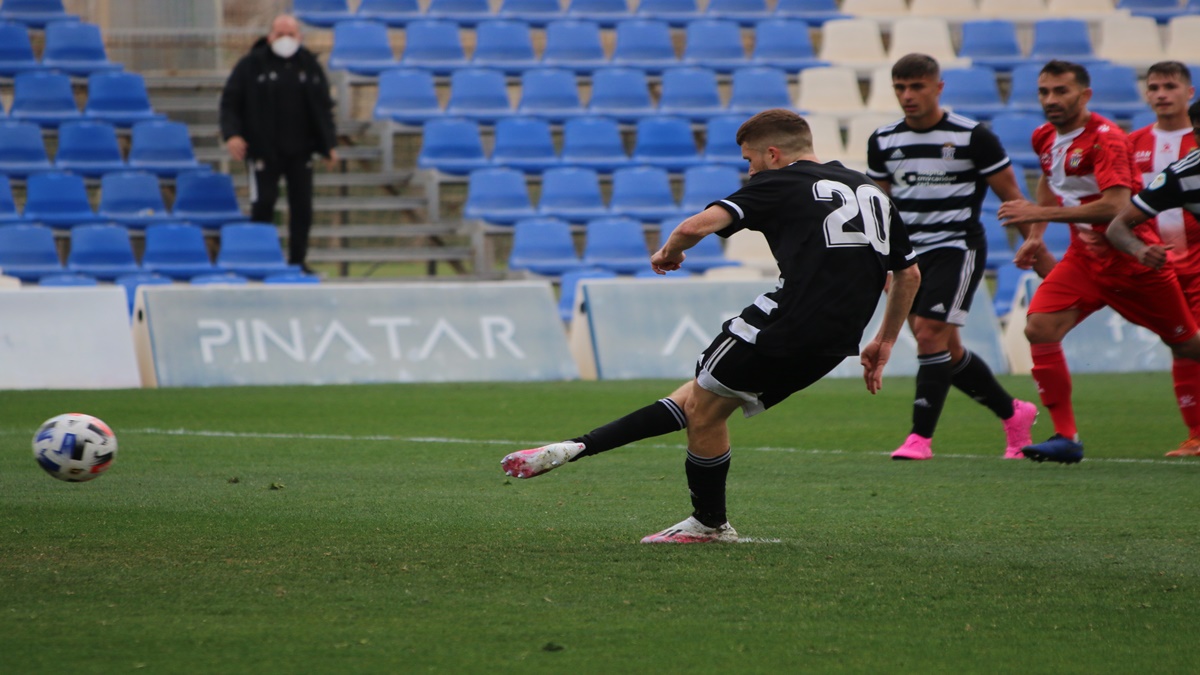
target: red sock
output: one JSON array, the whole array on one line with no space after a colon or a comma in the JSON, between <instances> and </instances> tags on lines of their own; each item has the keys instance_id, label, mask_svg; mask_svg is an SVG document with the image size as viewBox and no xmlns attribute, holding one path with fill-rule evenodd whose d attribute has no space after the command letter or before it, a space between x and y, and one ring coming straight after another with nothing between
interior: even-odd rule
<instances>
[{"instance_id":1,"label":"red sock","mask_svg":"<svg viewBox=\"0 0 1200 675\"><path fill-rule=\"evenodd\" d=\"M1200 437L1200 363L1190 359L1182 358L1176 358L1173 362L1172 372L1176 397L1183 420L1189 431L1191 437Z\"/></svg>"},{"instance_id":2,"label":"red sock","mask_svg":"<svg viewBox=\"0 0 1200 675\"><path fill-rule=\"evenodd\" d=\"M1048 343L1044 344L1031 344L1031 353L1033 362L1032 375L1037 385L1041 400L1050 413L1056 433L1070 439L1076 439L1077 429L1071 400L1072 384L1066 360L1060 343Z\"/></svg>"}]
</instances>

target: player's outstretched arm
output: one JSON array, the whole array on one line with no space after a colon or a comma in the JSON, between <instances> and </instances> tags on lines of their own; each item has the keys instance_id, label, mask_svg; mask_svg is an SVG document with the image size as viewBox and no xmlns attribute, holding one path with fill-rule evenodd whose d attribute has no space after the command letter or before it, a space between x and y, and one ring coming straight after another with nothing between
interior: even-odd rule
<instances>
[{"instance_id":1,"label":"player's outstretched arm","mask_svg":"<svg viewBox=\"0 0 1200 675\"><path fill-rule=\"evenodd\" d=\"M890 357L892 347L906 321L921 281L921 276L918 266L914 265L894 272L889 285L883 320L876 336L862 351L860 361L864 369L864 378L868 391L873 394L881 390L883 370Z\"/></svg>"},{"instance_id":2,"label":"player's outstretched arm","mask_svg":"<svg viewBox=\"0 0 1200 675\"><path fill-rule=\"evenodd\" d=\"M686 257L685 251L693 247L706 236L721 230L728 226L732 221L732 216L723 208L716 206L710 206L703 211L688 218L678 225L660 249L651 255L651 268L658 274L679 269Z\"/></svg>"},{"instance_id":3,"label":"player's outstretched arm","mask_svg":"<svg viewBox=\"0 0 1200 675\"><path fill-rule=\"evenodd\" d=\"M1133 233L1133 228L1149 219L1149 215L1131 202L1108 224L1105 234L1110 243L1117 249L1134 257L1142 264L1153 269L1160 269L1167 261L1167 252L1171 247L1163 244L1148 245Z\"/></svg>"}]
</instances>

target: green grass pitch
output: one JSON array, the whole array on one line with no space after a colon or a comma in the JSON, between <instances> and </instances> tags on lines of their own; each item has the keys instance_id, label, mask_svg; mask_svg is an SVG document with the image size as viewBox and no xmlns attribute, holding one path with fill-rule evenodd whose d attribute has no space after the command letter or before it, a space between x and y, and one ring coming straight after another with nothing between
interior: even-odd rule
<instances>
[{"instance_id":1,"label":"green grass pitch","mask_svg":"<svg viewBox=\"0 0 1200 675\"><path fill-rule=\"evenodd\" d=\"M409 385L76 392L0 392L0 673L379 673L858 672L1185 673L1200 670L1200 460L1164 460L1185 434L1166 373L1075 377L1076 406L1088 458L1076 467L1001 460L1002 426L989 412L953 391L929 462L890 462L886 455L907 436L913 380L889 378L881 395L871 398L858 380L825 381L757 419L732 421L731 523L757 543L705 546L641 546L637 540L688 515L681 434L659 437L524 482L505 478L498 461L508 451L576 435L666 394L676 382ZM111 471L89 484L63 484L43 474L31 456L30 439L40 421L69 410L95 414L113 426L121 447ZM1003 378L1015 396L1037 400L1029 377ZM1053 433L1043 410L1034 439Z\"/></svg>"}]
</instances>

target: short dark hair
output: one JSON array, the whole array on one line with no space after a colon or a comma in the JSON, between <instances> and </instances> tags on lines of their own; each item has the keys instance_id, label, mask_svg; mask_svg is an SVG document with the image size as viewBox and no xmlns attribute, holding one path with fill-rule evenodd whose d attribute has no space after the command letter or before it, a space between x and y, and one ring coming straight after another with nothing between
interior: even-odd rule
<instances>
[{"instance_id":1,"label":"short dark hair","mask_svg":"<svg viewBox=\"0 0 1200 675\"><path fill-rule=\"evenodd\" d=\"M811 152L813 146L811 129L803 117L791 110L777 108L763 111L751 117L739 127L735 139L739 147L747 144L756 149L763 149L771 145L790 152Z\"/></svg>"},{"instance_id":2,"label":"short dark hair","mask_svg":"<svg viewBox=\"0 0 1200 675\"><path fill-rule=\"evenodd\" d=\"M900 58L892 67L891 74L893 79L903 80L920 79L928 77L940 79L940 68L938 62L931 56L919 53L910 53Z\"/></svg>"},{"instance_id":3,"label":"short dark hair","mask_svg":"<svg viewBox=\"0 0 1200 675\"><path fill-rule=\"evenodd\" d=\"M1190 105L1188 109L1188 115L1194 126L1200 123L1200 99Z\"/></svg>"},{"instance_id":4,"label":"short dark hair","mask_svg":"<svg viewBox=\"0 0 1200 675\"><path fill-rule=\"evenodd\" d=\"M1041 70L1039 74L1046 74L1056 76L1063 75L1068 73L1073 74L1077 82L1083 87L1090 87L1090 75L1087 69L1082 65L1077 63L1055 59L1046 63Z\"/></svg>"},{"instance_id":5,"label":"short dark hair","mask_svg":"<svg viewBox=\"0 0 1200 675\"><path fill-rule=\"evenodd\" d=\"M1190 85L1192 81L1189 68L1184 64L1178 61L1172 61L1168 60L1155 63L1150 66L1147 71L1147 76L1154 74L1158 74L1167 77L1175 77L1184 82Z\"/></svg>"}]
</instances>

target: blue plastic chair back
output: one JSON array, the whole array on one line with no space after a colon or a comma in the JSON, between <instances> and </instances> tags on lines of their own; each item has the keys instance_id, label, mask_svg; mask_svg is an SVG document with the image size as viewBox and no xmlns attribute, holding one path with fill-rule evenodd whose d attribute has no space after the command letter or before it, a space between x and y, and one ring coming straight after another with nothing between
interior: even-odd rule
<instances>
[{"instance_id":1,"label":"blue plastic chair back","mask_svg":"<svg viewBox=\"0 0 1200 675\"><path fill-rule=\"evenodd\" d=\"M564 16L563 10L559 4L558 0L503 0L500 6L498 14L502 18L512 19L524 21L535 27L542 27Z\"/></svg>"},{"instance_id":2,"label":"blue plastic chair back","mask_svg":"<svg viewBox=\"0 0 1200 675\"><path fill-rule=\"evenodd\" d=\"M75 20L79 18L75 15L66 13L62 0L3 0L0 4L0 20L17 22L33 28L43 28L52 21Z\"/></svg>"},{"instance_id":3,"label":"blue plastic chair back","mask_svg":"<svg viewBox=\"0 0 1200 675\"><path fill-rule=\"evenodd\" d=\"M687 212L699 212L715 201L730 196L742 187L742 173L735 168L725 165L701 165L689 168L684 173L684 186L681 207Z\"/></svg>"},{"instance_id":4,"label":"blue plastic chair back","mask_svg":"<svg viewBox=\"0 0 1200 675\"><path fill-rule=\"evenodd\" d=\"M663 168L646 166L635 166L617 169L613 175L612 196L610 208L613 213L648 222L656 222L679 215L681 212L675 200L667 171Z\"/></svg>"},{"instance_id":5,"label":"blue plastic chair back","mask_svg":"<svg viewBox=\"0 0 1200 675\"><path fill-rule=\"evenodd\" d=\"M582 263L576 252L569 225L565 221L555 218L535 218L521 220L514 225L512 250L508 262L508 268L513 269L527 270L540 274L556 276L582 267Z\"/></svg>"},{"instance_id":6,"label":"blue plastic chair back","mask_svg":"<svg viewBox=\"0 0 1200 675\"><path fill-rule=\"evenodd\" d=\"M665 70L662 75L659 108L660 113L667 115L678 115L702 122L713 116L727 112L722 103L715 72L709 68L691 67L678 67Z\"/></svg>"},{"instance_id":7,"label":"blue plastic chair back","mask_svg":"<svg viewBox=\"0 0 1200 675\"><path fill-rule=\"evenodd\" d=\"M1030 63L1017 66L1012 71L1010 91L1006 106L1009 112L1026 113L1041 115L1042 111L1037 92L1038 88L1037 84L1042 64L1038 63Z\"/></svg>"},{"instance_id":8,"label":"blue plastic chair back","mask_svg":"<svg viewBox=\"0 0 1200 675\"><path fill-rule=\"evenodd\" d=\"M293 12L300 21L310 25L326 28L331 27L338 22L354 19L354 15L349 9L347 0L293 0Z\"/></svg>"},{"instance_id":9,"label":"blue plastic chair back","mask_svg":"<svg viewBox=\"0 0 1200 675\"><path fill-rule=\"evenodd\" d=\"M757 22L771 18L771 14L765 0L710 0L705 11L711 17L732 20L745 25L751 25Z\"/></svg>"},{"instance_id":10,"label":"blue plastic chair back","mask_svg":"<svg viewBox=\"0 0 1200 675\"><path fill-rule=\"evenodd\" d=\"M52 168L44 144L40 127L32 122L0 121L0 174L9 174L20 177L39 171L46 171Z\"/></svg>"},{"instance_id":11,"label":"blue plastic chair back","mask_svg":"<svg viewBox=\"0 0 1200 675\"><path fill-rule=\"evenodd\" d=\"M98 213L101 218L134 228L171 221L171 217L166 207L157 177L151 173L136 171L107 172L101 179L101 196Z\"/></svg>"},{"instance_id":12,"label":"blue plastic chair back","mask_svg":"<svg viewBox=\"0 0 1200 675\"><path fill-rule=\"evenodd\" d=\"M601 39L600 27L596 22L583 20L557 20L547 24L545 35L545 46L542 58L543 65L570 69L580 72L588 72L607 65L608 61Z\"/></svg>"},{"instance_id":13,"label":"blue plastic chair back","mask_svg":"<svg viewBox=\"0 0 1200 675\"><path fill-rule=\"evenodd\" d=\"M470 26L493 17L488 0L431 0L427 13L432 17L452 21L464 26Z\"/></svg>"},{"instance_id":14,"label":"blue plastic chair back","mask_svg":"<svg viewBox=\"0 0 1200 675\"><path fill-rule=\"evenodd\" d=\"M586 224L586 239L583 261L586 266L608 269L619 274L632 274L649 266L649 252L642 224L632 218L622 217L611 217L592 220Z\"/></svg>"},{"instance_id":15,"label":"blue plastic chair back","mask_svg":"<svg viewBox=\"0 0 1200 675\"><path fill-rule=\"evenodd\" d=\"M27 195L24 215L26 220L38 222L55 227L70 227L81 224L95 222L97 218L90 204L83 178L78 175L55 171L30 174L26 184Z\"/></svg>"},{"instance_id":16,"label":"blue plastic chair back","mask_svg":"<svg viewBox=\"0 0 1200 675\"><path fill-rule=\"evenodd\" d=\"M593 114L606 115L626 123L635 121L643 117L656 114L656 110L649 93L649 87L645 71L632 68L604 68L594 72L592 79L592 95L587 109Z\"/></svg>"},{"instance_id":17,"label":"blue plastic chair back","mask_svg":"<svg viewBox=\"0 0 1200 675\"><path fill-rule=\"evenodd\" d=\"M1044 118L1028 113L1004 113L996 116L992 119L990 125L993 132L998 138L1014 164L1021 167L1029 169L1040 167L1040 162L1036 154L1032 151L1031 139L1033 131L1044 123Z\"/></svg>"},{"instance_id":18,"label":"blue plastic chair back","mask_svg":"<svg viewBox=\"0 0 1200 675\"><path fill-rule=\"evenodd\" d=\"M736 142L736 132L745 121L747 116L737 115L712 117L705 126L705 142L702 157L705 162L727 164L736 166L740 168L746 165L740 146Z\"/></svg>"},{"instance_id":19,"label":"blue plastic chair back","mask_svg":"<svg viewBox=\"0 0 1200 675\"><path fill-rule=\"evenodd\" d=\"M108 122L88 120L63 123L59 130L58 149L54 164L58 169L72 171L90 176L95 176L114 171L123 171L126 165L121 153L115 128Z\"/></svg>"},{"instance_id":20,"label":"blue plastic chair back","mask_svg":"<svg viewBox=\"0 0 1200 675\"><path fill-rule=\"evenodd\" d=\"M821 27L826 21L850 17L840 13L836 0L777 0L775 14L778 18L802 21L813 27Z\"/></svg>"},{"instance_id":21,"label":"blue plastic chair back","mask_svg":"<svg viewBox=\"0 0 1200 675\"><path fill-rule=\"evenodd\" d=\"M481 67L500 69L510 73L519 73L526 69L538 66L539 62L534 52L529 24L523 21L494 19L481 22L476 28L476 47L472 59L472 64Z\"/></svg>"},{"instance_id":22,"label":"blue plastic chair back","mask_svg":"<svg viewBox=\"0 0 1200 675\"><path fill-rule=\"evenodd\" d=\"M212 226L245 220L246 216L242 211L237 199L236 191L231 177L227 174L202 170L179 173L176 177L176 194L172 209L173 215L177 218L205 226Z\"/></svg>"},{"instance_id":23,"label":"blue plastic chair back","mask_svg":"<svg viewBox=\"0 0 1200 675\"><path fill-rule=\"evenodd\" d=\"M713 235L709 235L700 240L697 244L686 252L686 258L680 271L686 271L702 273L710 269L719 267L735 266L739 264L725 257L720 237ZM677 226L682 222L682 218L675 218L662 221L660 225L660 242L664 243Z\"/></svg>"},{"instance_id":24,"label":"blue plastic chair back","mask_svg":"<svg viewBox=\"0 0 1200 675\"><path fill-rule=\"evenodd\" d=\"M0 227L0 266L6 275L15 276L24 281L33 281L47 275L63 273L65 270L59 258L52 231L44 226L28 224L13 224Z\"/></svg>"},{"instance_id":25,"label":"blue plastic chair back","mask_svg":"<svg viewBox=\"0 0 1200 675\"><path fill-rule=\"evenodd\" d=\"M424 169L434 169L450 174L464 175L475 169L482 168L488 165L480 135L480 130L477 122L463 118L445 117L429 121L425 126L422 135L422 146L418 156L417 166Z\"/></svg>"},{"instance_id":26,"label":"blue plastic chair back","mask_svg":"<svg viewBox=\"0 0 1200 675\"><path fill-rule=\"evenodd\" d=\"M45 67L60 70L76 75L87 75L93 72L107 70L120 70L123 66L108 59L100 28L94 24L77 21L56 21L48 24L45 30L45 45L42 56L42 63Z\"/></svg>"},{"instance_id":27,"label":"blue plastic chair back","mask_svg":"<svg viewBox=\"0 0 1200 675\"><path fill-rule=\"evenodd\" d=\"M733 73L729 111L752 115L765 109L793 107L789 92L786 72L778 68L761 66L736 69Z\"/></svg>"},{"instance_id":28,"label":"blue plastic chair back","mask_svg":"<svg viewBox=\"0 0 1200 675\"><path fill-rule=\"evenodd\" d=\"M566 121L563 128L562 160L563 164L585 166L605 173L629 164L630 160L625 150L618 123L610 118L598 116L590 116Z\"/></svg>"},{"instance_id":29,"label":"blue plastic chair back","mask_svg":"<svg viewBox=\"0 0 1200 675\"><path fill-rule=\"evenodd\" d=\"M278 232L274 225L259 223L237 223L222 226L220 232L220 246L217 256L216 264L219 269L253 278L261 278L273 273L298 270L298 266L286 264Z\"/></svg>"},{"instance_id":30,"label":"blue plastic chair back","mask_svg":"<svg viewBox=\"0 0 1200 675\"><path fill-rule=\"evenodd\" d=\"M469 175L466 201L464 209L464 217L500 224L511 224L518 220L536 215L531 204L524 174L517 170L505 167L494 167L475 170Z\"/></svg>"},{"instance_id":31,"label":"blue plastic chair back","mask_svg":"<svg viewBox=\"0 0 1200 675\"><path fill-rule=\"evenodd\" d=\"M804 21L792 19L770 19L757 23L755 31L755 44L751 57L753 64L781 68L790 71L819 66L828 64L824 61L816 58L814 48L808 33L808 25Z\"/></svg>"},{"instance_id":32,"label":"blue plastic chair back","mask_svg":"<svg viewBox=\"0 0 1200 675\"><path fill-rule=\"evenodd\" d=\"M493 164L513 167L528 172L540 172L558 165L559 161L554 145L549 124L545 119L524 116L505 119L498 122L495 129L495 142L492 158Z\"/></svg>"},{"instance_id":33,"label":"blue plastic chair back","mask_svg":"<svg viewBox=\"0 0 1200 675\"><path fill-rule=\"evenodd\" d=\"M1005 111L1005 106L1000 97L993 70L981 67L942 70L944 86L941 103L958 113L979 120L986 120Z\"/></svg>"},{"instance_id":34,"label":"blue plastic chair back","mask_svg":"<svg viewBox=\"0 0 1200 675\"><path fill-rule=\"evenodd\" d=\"M404 124L422 124L443 114L437 94L433 75L430 71L413 68L391 69L382 73L379 78L377 100L373 114L376 119L391 119Z\"/></svg>"},{"instance_id":35,"label":"blue plastic chair back","mask_svg":"<svg viewBox=\"0 0 1200 675\"><path fill-rule=\"evenodd\" d=\"M1014 23L1004 19L969 20L962 24L962 43L959 56L971 59L973 65L981 66L1003 71L1007 71L1028 61L1022 53Z\"/></svg>"},{"instance_id":36,"label":"blue plastic chair back","mask_svg":"<svg viewBox=\"0 0 1200 675\"><path fill-rule=\"evenodd\" d=\"M159 174L172 175L182 171L199 168L186 124L179 122L160 120L138 122L132 128L132 136L128 162L131 168L145 169Z\"/></svg>"},{"instance_id":37,"label":"blue plastic chair back","mask_svg":"<svg viewBox=\"0 0 1200 675\"><path fill-rule=\"evenodd\" d=\"M603 217L609 214L602 196L597 172L589 168L575 167L557 167L548 170L543 174L542 187L538 208L540 214L561 218L573 222L581 222L594 218Z\"/></svg>"},{"instance_id":38,"label":"blue plastic chair back","mask_svg":"<svg viewBox=\"0 0 1200 675\"><path fill-rule=\"evenodd\" d=\"M34 54L26 25L17 23L0 22L0 75L11 77L21 72L40 70L43 66L38 62Z\"/></svg>"},{"instance_id":39,"label":"blue plastic chair back","mask_svg":"<svg viewBox=\"0 0 1200 675\"><path fill-rule=\"evenodd\" d=\"M160 119L164 117L154 111L150 102L143 76L137 73L115 72L105 72L91 74L88 79L88 99L85 105L84 115L90 118L96 118L122 126L130 126L136 122L151 119Z\"/></svg>"},{"instance_id":40,"label":"blue plastic chair back","mask_svg":"<svg viewBox=\"0 0 1200 675\"><path fill-rule=\"evenodd\" d=\"M674 26L686 26L689 22L701 19L703 16L699 10L696 0L640 0L635 15L640 18L665 21Z\"/></svg>"},{"instance_id":41,"label":"blue plastic chair back","mask_svg":"<svg viewBox=\"0 0 1200 675\"><path fill-rule=\"evenodd\" d=\"M1087 22L1079 19L1063 19L1043 19L1035 22L1033 32L1033 42L1030 54L1031 60L1043 62L1053 59L1061 59L1088 65L1096 60Z\"/></svg>"},{"instance_id":42,"label":"blue plastic chair back","mask_svg":"<svg viewBox=\"0 0 1200 675\"><path fill-rule=\"evenodd\" d=\"M465 54L460 37L458 24L450 21L429 19L410 22L405 32L406 38L405 48L399 63L404 66L425 68L440 74L445 74L467 65Z\"/></svg>"},{"instance_id":43,"label":"blue plastic chair back","mask_svg":"<svg viewBox=\"0 0 1200 675\"><path fill-rule=\"evenodd\" d=\"M679 171L701 162L691 124L683 118L664 116L646 118L637 122L636 140L632 156L633 162L653 165L667 168L671 170Z\"/></svg>"},{"instance_id":44,"label":"blue plastic chair back","mask_svg":"<svg viewBox=\"0 0 1200 675\"><path fill-rule=\"evenodd\" d=\"M571 0L567 9L567 17L593 21L601 25L610 27L622 20L627 19L632 16L626 0Z\"/></svg>"},{"instance_id":45,"label":"blue plastic chair back","mask_svg":"<svg viewBox=\"0 0 1200 675\"><path fill-rule=\"evenodd\" d=\"M10 113L13 119L30 121L43 126L56 126L62 122L80 118L81 113L76 105L69 75L61 73L36 71L20 73L14 78L13 98Z\"/></svg>"},{"instance_id":46,"label":"blue plastic chair back","mask_svg":"<svg viewBox=\"0 0 1200 675\"><path fill-rule=\"evenodd\" d=\"M420 19L424 16L417 0L361 0L356 14L357 18L381 21L390 26L401 27L414 20Z\"/></svg>"},{"instance_id":47,"label":"blue plastic chair back","mask_svg":"<svg viewBox=\"0 0 1200 675\"><path fill-rule=\"evenodd\" d=\"M390 44L386 24L375 21L357 19L335 23L333 34L333 45L329 60L329 68L334 69L344 69L356 74L375 76L398 65Z\"/></svg>"},{"instance_id":48,"label":"blue plastic chair back","mask_svg":"<svg viewBox=\"0 0 1200 675\"><path fill-rule=\"evenodd\" d=\"M135 259L128 231L124 226L109 224L88 224L72 228L70 238L70 250L67 260L67 269L73 272L90 275L102 280L111 280L122 275L142 271Z\"/></svg>"},{"instance_id":49,"label":"blue plastic chair back","mask_svg":"<svg viewBox=\"0 0 1200 675\"><path fill-rule=\"evenodd\" d=\"M536 115L554 121L561 121L584 114L578 91L575 73L569 70L557 68L540 68L525 71L522 77L522 96L516 112L523 115Z\"/></svg>"},{"instance_id":50,"label":"blue plastic chair back","mask_svg":"<svg viewBox=\"0 0 1200 675\"><path fill-rule=\"evenodd\" d=\"M485 123L493 123L497 120L512 114L504 73L497 70L478 68L467 68L455 71L451 76L450 95L446 110L447 114L473 118Z\"/></svg>"},{"instance_id":51,"label":"blue plastic chair back","mask_svg":"<svg viewBox=\"0 0 1200 675\"><path fill-rule=\"evenodd\" d=\"M145 244L142 261L144 269L178 279L189 279L195 276L214 273L216 268L210 259L203 231L199 226L183 223L171 223L147 228L145 232Z\"/></svg>"},{"instance_id":52,"label":"blue plastic chair back","mask_svg":"<svg viewBox=\"0 0 1200 675\"><path fill-rule=\"evenodd\" d=\"M614 65L638 68L651 72L659 72L665 68L680 65L671 37L669 24L662 21L643 19L625 19L616 24L615 45L612 61Z\"/></svg>"}]
</instances>

